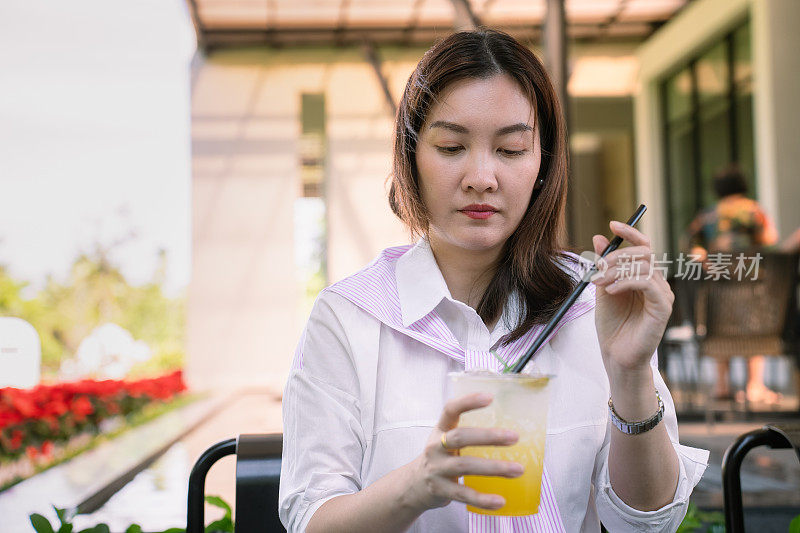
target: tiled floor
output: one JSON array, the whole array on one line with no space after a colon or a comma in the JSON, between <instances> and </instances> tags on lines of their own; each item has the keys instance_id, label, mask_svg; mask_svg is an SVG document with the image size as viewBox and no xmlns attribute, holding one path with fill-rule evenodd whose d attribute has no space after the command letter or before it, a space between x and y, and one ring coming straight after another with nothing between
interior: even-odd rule
<instances>
[{"instance_id":1,"label":"tiled floor","mask_svg":"<svg viewBox=\"0 0 800 533\"><path fill-rule=\"evenodd\" d=\"M267 392L254 391L237 397L176 444L160 459L117 493L101 508L91 515L76 517L75 522L77 529L88 527L100 522L108 523L113 531L123 531L131 523L138 523L146 531L159 531L172 527L185 527L188 484L188 477L194 463L204 450L215 443L236 436L241 433L260 433L281 432L281 402ZM206 495L218 495L233 505L235 501L235 456L227 456L218 461L208 473L206 484ZM206 522L222 517L222 511L206 504Z\"/></svg>"}]
</instances>

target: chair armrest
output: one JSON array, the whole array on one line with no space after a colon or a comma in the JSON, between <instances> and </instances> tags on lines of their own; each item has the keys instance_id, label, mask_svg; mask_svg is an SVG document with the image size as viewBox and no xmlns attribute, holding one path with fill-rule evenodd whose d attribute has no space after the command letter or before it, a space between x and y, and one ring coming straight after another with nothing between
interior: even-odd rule
<instances>
[{"instance_id":1,"label":"chair armrest","mask_svg":"<svg viewBox=\"0 0 800 533\"><path fill-rule=\"evenodd\" d=\"M726 533L744 533L744 523L742 503L740 470L742 462L747 453L754 448L764 445L774 449L794 448L800 458L800 451L790 438L786 434L787 430L797 438L799 429L796 425L792 431L785 427L778 430L775 426L765 426L760 429L751 431L740 436L726 451L723 458L722 470L723 492L726 527Z\"/></svg>"},{"instance_id":2,"label":"chair armrest","mask_svg":"<svg viewBox=\"0 0 800 533\"><path fill-rule=\"evenodd\" d=\"M211 466L221 458L236 452L236 439L231 438L217 443L208 448L195 463L191 472L189 479L187 510L187 533L203 533L205 527L204 523L205 485L206 476Z\"/></svg>"}]
</instances>

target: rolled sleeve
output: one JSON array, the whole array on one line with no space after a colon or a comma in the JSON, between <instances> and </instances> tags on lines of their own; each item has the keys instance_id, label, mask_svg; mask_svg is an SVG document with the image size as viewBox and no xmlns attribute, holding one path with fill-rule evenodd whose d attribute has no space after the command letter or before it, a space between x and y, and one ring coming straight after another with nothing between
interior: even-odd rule
<instances>
[{"instance_id":1,"label":"rolled sleeve","mask_svg":"<svg viewBox=\"0 0 800 533\"><path fill-rule=\"evenodd\" d=\"M707 465L708 451L672 442L679 459L679 478L675 494L672 501L659 509L651 511L640 511L629 506L613 491L608 472L608 445L605 446L603 452L607 458L602 463L598 478L597 494L596 498L598 513L603 524L609 532L673 532L677 530L687 511L689 498L693 489L699 481Z\"/></svg>"},{"instance_id":2,"label":"rolled sleeve","mask_svg":"<svg viewBox=\"0 0 800 533\"><path fill-rule=\"evenodd\" d=\"M614 491L611 485L608 469L608 456L610 444L610 436L608 432L616 429L609 422L604 444L597 456L594 484L596 505L600 520L609 532L673 532L677 530L687 511L691 492L701 478L708 464L709 451L682 445L678 441L677 419L672 398L656 366L657 356L655 354L651 366L654 376L654 382L665 404L665 413L662 421L666 426L668 434L679 460L679 474L677 487L672 501L659 509L651 511L643 511L635 509L626 504Z\"/></svg>"},{"instance_id":3,"label":"rolled sleeve","mask_svg":"<svg viewBox=\"0 0 800 533\"><path fill-rule=\"evenodd\" d=\"M361 469L365 446L359 411L357 380L344 333L330 306L322 299L317 301L295 355L295 362L288 378L283 397L283 444L278 509L280 520L289 532L304 532L314 513L325 501L339 495L357 493L361 488Z\"/></svg>"}]
</instances>

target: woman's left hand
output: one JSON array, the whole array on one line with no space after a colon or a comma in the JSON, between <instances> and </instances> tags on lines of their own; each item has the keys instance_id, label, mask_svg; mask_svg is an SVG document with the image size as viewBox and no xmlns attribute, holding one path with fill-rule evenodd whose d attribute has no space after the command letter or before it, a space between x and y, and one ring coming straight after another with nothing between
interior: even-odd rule
<instances>
[{"instance_id":1,"label":"woman's left hand","mask_svg":"<svg viewBox=\"0 0 800 533\"><path fill-rule=\"evenodd\" d=\"M640 371L647 368L665 330L668 319L671 313L674 296L668 284L659 270L653 268L649 237L623 222L613 221L609 224L612 232L629 242L632 246L616 250L604 258L608 268L592 277L596 287L596 326L600 345L606 366L613 365L615 370L628 371ZM599 255L610 241L602 235L594 235L593 240L595 253Z\"/></svg>"}]
</instances>

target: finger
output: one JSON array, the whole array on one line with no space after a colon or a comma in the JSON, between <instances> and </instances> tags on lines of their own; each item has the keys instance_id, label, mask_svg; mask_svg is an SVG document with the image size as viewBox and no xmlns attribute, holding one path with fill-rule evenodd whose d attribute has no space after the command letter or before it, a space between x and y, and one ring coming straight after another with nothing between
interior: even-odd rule
<instances>
[{"instance_id":1,"label":"finger","mask_svg":"<svg viewBox=\"0 0 800 533\"><path fill-rule=\"evenodd\" d=\"M591 281L597 286L606 286L622 279L660 279L654 275L657 271L653 267L649 260L644 258L631 262L618 263L610 267L603 270L592 276Z\"/></svg>"},{"instance_id":2,"label":"finger","mask_svg":"<svg viewBox=\"0 0 800 533\"><path fill-rule=\"evenodd\" d=\"M599 272L591 278L591 282L597 287L606 287L616 282L625 275L617 265L604 271Z\"/></svg>"},{"instance_id":3,"label":"finger","mask_svg":"<svg viewBox=\"0 0 800 533\"><path fill-rule=\"evenodd\" d=\"M641 292L646 300L660 309L668 311L671 309L673 299L671 291L666 291L658 284L651 280L637 279L624 279L605 287L606 292L613 295L618 295L626 292L635 291Z\"/></svg>"},{"instance_id":4,"label":"finger","mask_svg":"<svg viewBox=\"0 0 800 533\"><path fill-rule=\"evenodd\" d=\"M489 494L481 493L467 486L455 483L449 483L445 490L447 499L459 501L473 506L488 509L499 509L505 505L505 500L502 496L494 494Z\"/></svg>"},{"instance_id":5,"label":"finger","mask_svg":"<svg viewBox=\"0 0 800 533\"><path fill-rule=\"evenodd\" d=\"M492 400L491 394L483 393L474 393L449 400L444 407L439 420L437 426L440 431L447 431L457 426L459 419L461 413L486 406L490 404Z\"/></svg>"},{"instance_id":6,"label":"finger","mask_svg":"<svg viewBox=\"0 0 800 533\"><path fill-rule=\"evenodd\" d=\"M669 284L664 277L661 269L653 267L652 272L652 277L657 280L667 289L671 291Z\"/></svg>"},{"instance_id":7,"label":"finger","mask_svg":"<svg viewBox=\"0 0 800 533\"><path fill-rule=\"evenodd\" d=\"M629 263L635 261L646 261L650 262L653 258L653 253L649 247L641 246L632 246L616 250L608 254L604 259L609 267L619 263Z\"/></svg>"},{"instance_id":8,"label":"finger","mask_svg":"<svg viewBox=\"0 0 800 533\"><path fill-rule=\"evenodd\" d=\"M614 234L622 238L631 244L636 245L650 246L650 241L647 236L635 228L619 221L611 221L609 225Z\"/></svg>"},{"instance_id":9,"label":"finger","mask_svg":"<svg viewBox=\"0 0 800 533\"><path fill-rule=\"evenodd\" d=\"M493 476L511 478L519 477L524 472L524 468L519 462L496 460L492 460L480 457L466 456L455 456L451 459L446 461L446 465L440 470L441 474L451 478L455 478L467 475L476 475Z\"/></svg>"},{"instance_id":10,"label":"finger","mask_svg":"<svg viewBox=\"0 0 800 533\"><path fill-rule=\"evenodd\" d=\"M603 251L608 245L610 243L609 239L602 235L594 235L592 239L595 254L601 255Z\"/></svg>"},{"instance_id":11,"label":"finger","mask_svg":"<svg viewBox=\"0 0 800 533\"><path fill-rule=\"evenodd\" d=\"M518 441L519 435L517 432L500 428L457 427L447 432L447 440L448 448L453 449L468 446L490 445L505 446L511 445Z\"/></svg>"}]
</instances>

